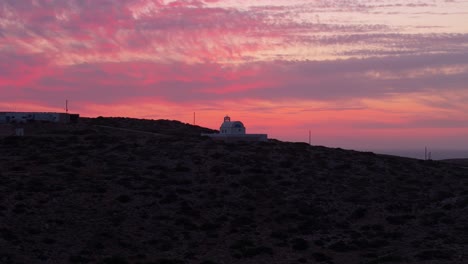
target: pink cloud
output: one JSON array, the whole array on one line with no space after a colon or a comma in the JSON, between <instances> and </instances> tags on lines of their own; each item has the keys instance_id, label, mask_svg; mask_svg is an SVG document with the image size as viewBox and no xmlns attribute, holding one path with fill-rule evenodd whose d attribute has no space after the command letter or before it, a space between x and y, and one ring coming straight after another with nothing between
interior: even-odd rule
<instances>
[{"instance_id":1,"label":"pink cloud","mask_svg":"<svg viewBox=\"0 0 468 264\"><path fill-rule=\"evenodd\" d=\"M442 5L448 14L467 6L460 2L444 3L436 0L430 5L413 1L380 1L364 3L360 1L214 1L99 0L93 1L25 1L3 0L0 7L0 107L15 104L25 109L59 109L64 99L70 99L84 115L120 115L147 117L159 113L159 119L167 115L175 119L186 119L186 113L197 111L206 115L205 120L214 120L228 112L235 112L252 127L285 139L295 139L309 127L320 127L314 134L324 142L332 142L326 136L345 139L373 138L377 141L379 135L403 137L403 130L414 136L428 128L446 135L465 130L466 126L456 124L465 122L468 75L468 33L448 24L441 26L429 20L417 26L400 22L413 19L410 15L424 11L436 15ZM218 121L206 121L205 125L216 128ZM435 132L427 132L428 138L434 137ZM393 100L402 101L398 104L387 104ZM403 18L389 22L392 16ZM344 136L345 131L358 136ZM290 127L285 133L283 125Z\"/></svg>"},{"instance_id":2,"label":"pink cloud","mask_svg":"<svg viewBox=\"0 0 468 264\"><path fill-rule=\"evenodd\" d=\"M206 100L216 100L225 98L240 99L244 98L278 100L310 98L323 101L344 100L353 100L361 98L384 98L394 94L429 93L439 89L447 91L465 91L468 80L468 58L466 54L451 54L342 60L336 61L289 62L285 61L247 63L240 65L227 65L211 63L191 64L178 63L132 62L91 63L76 65L54 65L51 58L38 55L23 55L0 53L1 58L0 69L1 90L15 85L19 91L30 91L24 94L31 99L38 98L46 102L61 97L72 96L83 99L90 98L97 102L119 101L128 98L142 98L156 95L171 101L183 103L189 101ZM12 91L4 100L13 100L16 93Z\"/></svg>"}]
</instances>

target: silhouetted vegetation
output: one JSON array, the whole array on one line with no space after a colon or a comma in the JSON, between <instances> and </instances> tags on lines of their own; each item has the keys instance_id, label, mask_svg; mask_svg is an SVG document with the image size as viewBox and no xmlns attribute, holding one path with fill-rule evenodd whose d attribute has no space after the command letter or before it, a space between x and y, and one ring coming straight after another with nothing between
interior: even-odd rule
<instances>
[{"instance_id":1,"label":"silhouetted vegetation","mask_svg":"<svg viewBox=\"0 0 468 264\"><path fill-rule=\"evenodd\" d=\"M115 263L168 264L191 263L201 264L236 263L465 263L467 238L468 169L456 164L424 161L314 146L302 143L288 143L275 140L259 143L216 142L198 135L211 130L174 121L99 117L64 126L56 124L28 124L29 137L0 137L0 263Z\"/></svg>"}]
</instances>

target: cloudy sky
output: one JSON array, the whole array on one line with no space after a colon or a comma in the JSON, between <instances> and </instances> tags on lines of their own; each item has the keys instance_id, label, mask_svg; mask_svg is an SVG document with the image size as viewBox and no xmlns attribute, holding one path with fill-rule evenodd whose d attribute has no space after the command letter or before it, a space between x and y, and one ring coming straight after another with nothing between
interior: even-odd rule
<instances>
[{"instance_id":1,"label":"cloudy sky","mask_svg":"<svg viewBox=\"0 0 468 264\"><path fill-rule=\"evenodd\" d=\"M308 141L308 134L311 129L313 144L357 149L380 148L422 148L426 145L442 148L468 148L468 0L462 0L269 0L252 1L242 0L0 0L0 111L63 111L66 99L70 100L70 110L85 116L121 116L158 119L174 119L191 123L195 111L198 125L217 128L227 113L234 119L243 121L250 133L268 133L271 137L291 141Z\"/></svg>"}]
</instances>

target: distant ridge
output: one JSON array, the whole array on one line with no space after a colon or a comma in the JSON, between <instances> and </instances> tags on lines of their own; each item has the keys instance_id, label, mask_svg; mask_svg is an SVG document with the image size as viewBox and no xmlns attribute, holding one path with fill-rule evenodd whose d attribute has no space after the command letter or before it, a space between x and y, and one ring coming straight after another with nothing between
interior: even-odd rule
<instances>
[{"instance_id":1,"label":"distant ridge","mask_svg":"<svg viewBox=\"0 0 468 264\"><path fill-rule=\"evenodd\" d=\"M198 126L185 123L175 120L165 120L139 119L120 117L98 117L96 118L82 118L83 123L91 125L97 125L138 130L142 131L158 133L170 135L185 135L198 136L202 133L213 133L218 131Z\"/></svg>"}]
</instances>

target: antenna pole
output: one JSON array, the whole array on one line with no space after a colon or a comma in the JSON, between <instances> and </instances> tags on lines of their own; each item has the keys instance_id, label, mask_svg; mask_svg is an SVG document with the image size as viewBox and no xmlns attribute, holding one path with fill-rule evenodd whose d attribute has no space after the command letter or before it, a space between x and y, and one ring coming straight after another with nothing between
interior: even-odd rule
<instances>
[{"instance_id":1,"label":"antenna pole","mask_svg":"<svg viewBox=\"0 0 468 264\"><path fill-rule=\"evenodd\" d=\"M425 160L427 160L427 145L425 148Z\"/></svg>"},{"instance_id":2,"label":"antenna pole","mask_svg":"<svg viewBox=\"0 0 468 264\"><path fill-rule=\"evenodd\" d=\"M309 145L311 145L311 130L309 130Z\"/></svg>"},{"instance_id":3,"label":"antenna pole","mask_svg":"<svg viewBox=\"0 0 468 264\"><path fill-rule=\"evenodd\" d=\"M68 113L68 100L66 100L66 113Z\"/></svg>"}]
</instances>

